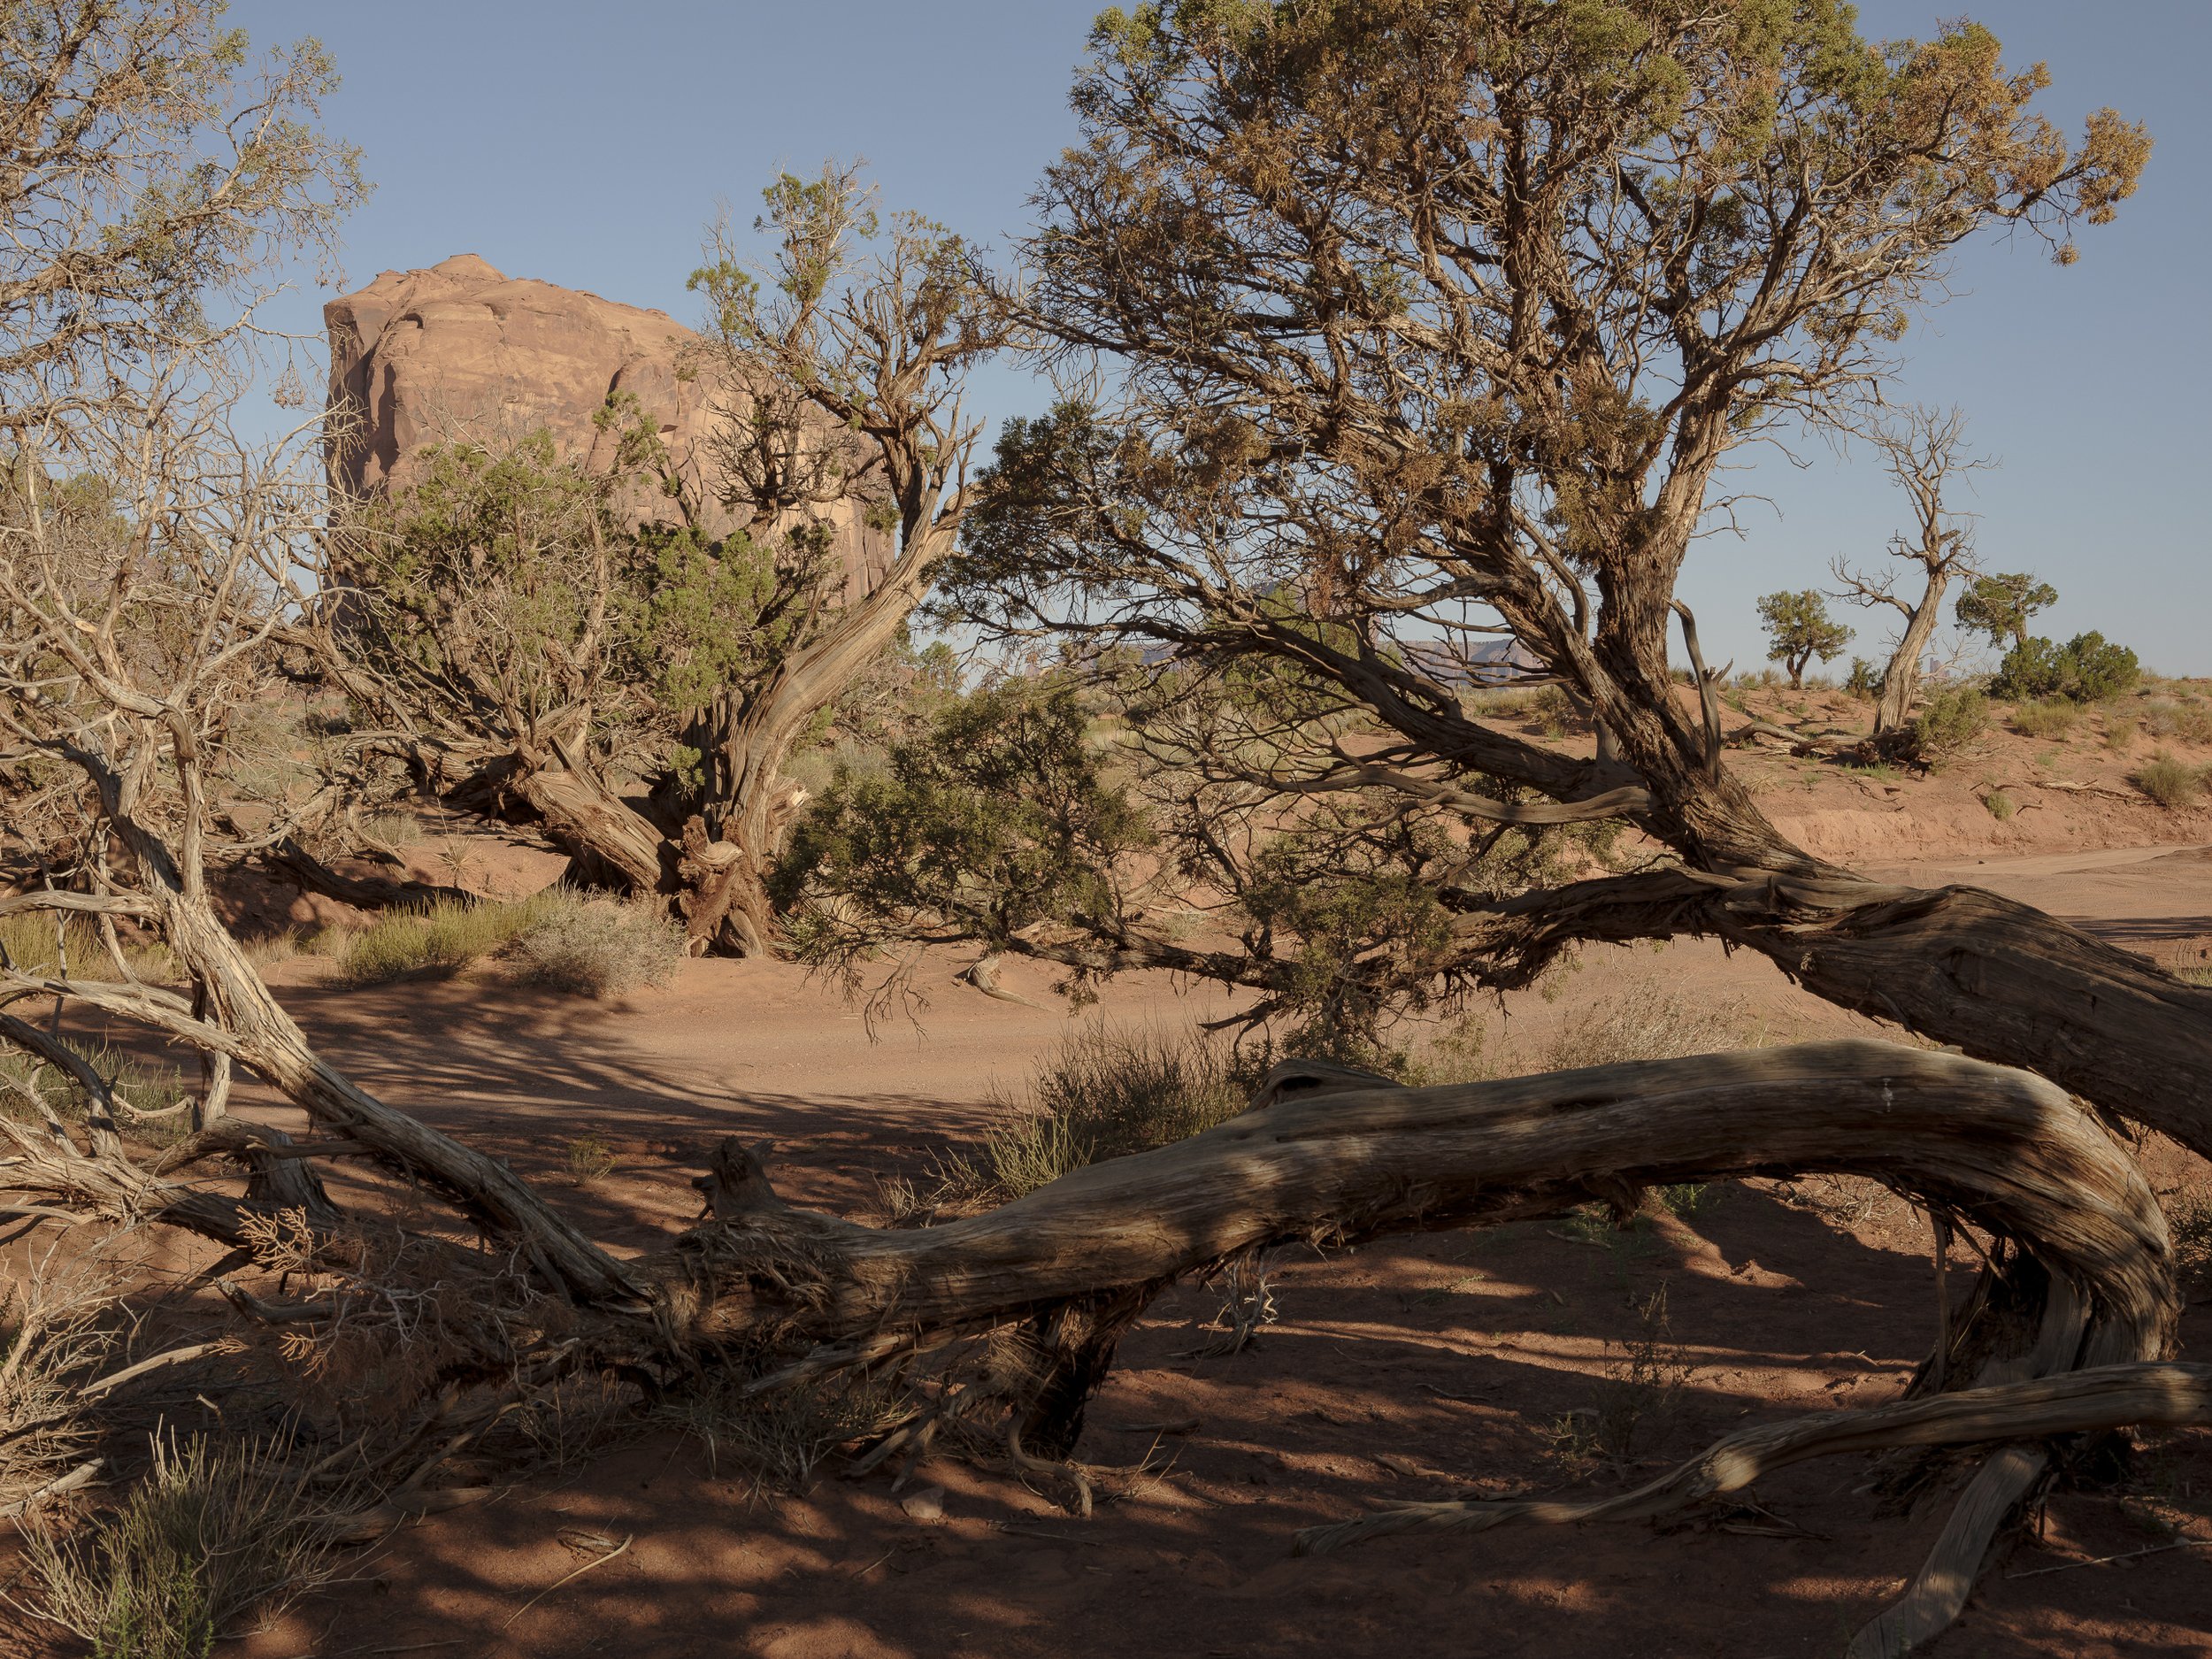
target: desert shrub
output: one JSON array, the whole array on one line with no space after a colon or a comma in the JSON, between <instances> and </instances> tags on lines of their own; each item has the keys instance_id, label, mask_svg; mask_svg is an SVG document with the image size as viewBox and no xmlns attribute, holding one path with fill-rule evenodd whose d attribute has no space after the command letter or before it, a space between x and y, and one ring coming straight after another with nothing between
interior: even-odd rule
<instances>
[{"instance_id":1,"label":"desert shrub","mask_svg":"<svg viewBox=\"0 0 2212 1659\"><path fill-rule=\"evenodd\" d=\"M1009 1111L963 1170L948 1171L955 1184L1004 1198L1018 1197L1088 1164L1171 1143L1211 1127L1244 1110L1246 1099L1221 1048L1200 1038L1151 1032L1125 1033L1094 1025L1064 1039L1058 1051L1038 1069L1025 1102L1007 1102Z\"/></svg>"},{"instance_id":2,"label":"desert shrub","mask_svg":"<svg viewBox=\"0 0 2212 1659\"><path fill-rule=\"evenodd\" d=\"M543 915L514 940L506 952L510 972L521 983L592 996L616 995L644 984L662 984L686 958L686 941L681 927L651 904L585 898L560 892Z\"/></svg>"},{"instance_id":3,"label":"desert shrub","mask_svg":"<svg viewBox=\"0 0 2212 1659\"><path fill-rule=\"evenodd\" d=\"M2062 647L2040 637L2026 639L2007 653L1989 689L1996 695L2014 702L2056 695L2079 702L2101 701L2131 689L2141 678L2140 664L2133 650L2106 641L2099 632L2092 631L2076 636Z\"/></svg>"},{"instance_id":4,"label":"desert shrub","mask_svg":"<svg viewBox=\"0 0 2212 1659\"><path fill-rule=\"evenodd\" d=\"M1991 789L1981 797L1984 805L1993 817L2001 821L2008 820L2016 813L2017 805L2006 792L2001 789Z\"/></svg>"},{"instance_id":5,"label":"desert shrub","mask_svg":"<svg viewBox=\"0 0 2212 1659\"><path fill-rule=\"evenodd\" d=\"M882 1435L912 1415L912 1408L892 1384L864 1373L809 1379L756 1393L755 1386L776 1357L764 1352L758 1356L734 1354L703 1379L664 1396L653 1410L657 1419L703 1441L718 1472L725 1460L752 1479L756 1487L765 1486L796 1494L806 1490L825 1459L842 1446Z\"/></svg>"},{"instance_id":6,"label":"desert shrub","mask_svg":"<svg viewBox=\"0 0 2212 1659\"><path fill-rule=\"evenodd\" d=\"M1526 715L1536 703L1539 693L1534 689L1505 687L1465 690L1459 695L1463 710L1471 718L1493 718Z\"/></svg>"},{"instance_id":7,"label":"desert shrub","mask_svg":"<svg viewBox=\"0 0 2212 1659\"><path fill-rule=\"evenodd\" d=\"M451 972L505 949L574 896L550 890L514 902L465 904L442 900L424 908L387 911L371 926L347 937L336 957L334 973L338 982L357 987L388 982L411 972L429 970Z\"/></svg>"},{"instance_id":8,"label":"desert shrub","mask_svg":"<svg viewBox=\"0 0 2212 1659\"><path fill-rule=\"evenodd\" d=\"M38 1581L38 1611L90 1644L95 1659L204 1659L246 1614L309 1590L325 1577L329 1517L300 1475L285 1472L270 1449L257 1443L157 1437L150 1467L116 1508L72 1537L35 1524L25 1533L25 1550Z\"/></svg>"},{"instance_id":9,"label":"desert shrub","mask_svg":"<svg viewBox=\"0 0 2212 1659\"><path fill-rule=\"evenodd\" d=\"M1982 734L1988 725L1988 699L1981 690L1969 687L1954 687L1937 692L1915 717L1912 727L1913 757L1932 769L1947 764Z\"/></svg>"},{"instance_id":10,"label":"desert shrub","mask_svg":"<svg viewBox=\"0 0 2212 1659\"><path fill-rule=\"evenodd\" d=\"M1854 656L1851 660L1849 672L1843 682L1842 689L1860 700L1871 701L1878 695L1883 678L1881 671L1868 659Z\"/></svg>"},{"instance_id":11,"label":"desert shrub","mask_svg":"<svg viewBox=\"0 0 2212 1659\"><path fill-rule=\"evenodd\" d=\"M1686 1351L1671 1338L1664 1286L1633 1302L1638 1317L1638 1332L1617 1348L1601 1381L1597 1405L1557 1419L1546 1435L1550 1456L1568 1474L1579 1476L1602 1465L1625 1467L1657 1442L1679 1413L1683 1394L1698 1370Z\"/></svg>"},{"instance_id":12,"label":"desert shrub","mask_svg":"<svg viewBox=\"0 0 2212 1659\"><path fill-rule=\"evenodd\" d=\"M2174 810L2196 801L2204 783L2201 772L2178 761L2162 749L2131 780L2141 792L2164 808Z\"/></svg>"},{"instance_id":13,"label":"desert shrub","mask_svg":"<svg viewBox=\"0 0 2212 1659\"><path fill-rule=\"evenodd\" d=\"M1768 1040L1764 1028L1741 1002L1732 999L1688 998L1672 992L1661 980L1642 980L1619 995L1577 1011L1578 1017L1553 1041L1544 1055L1544 1070L1561 1071L1633 1061L1664 1059L1764 1046Z\"/></svg>"},{"instance_id":14,"label":"desert shrub","mask_svg":"<svg viewBox=\"0 0 2212 1659\"><path fill-rule=\"evenodd\" d=\"M1530 712L1541 725L1545 736L1555 739L1564 736L1579 720L1579 713L1573 700L1562 687L1547 686L1534 693Z\"/></svg>"},{"instance_id":15,"label":"desert shrub","mask_svg":"<svg viewBox=\"0 0 2212 1659\"><path fill-rule=\"evenodd\" d=\"M617 1154L613 1147L601 1136L586 1134L570 1139L565 1147L565 1163L572 1183L580 1187L593 1185L612 1171L617 1163Z\"/></svg>"},{"instance_id":16,"label":"desert shrub","mask_svg":"<svg viewBox=\"0 0 2212 1659\"><path fill-rule=\"evenodd\" d=\"M2212 743L2212 707L2194 701L2177 703L2161 700L2149 703L2141 712L2144 727L2154 737L2171 737L2185 742L2200 745Z\"/></svg>"},{"instance_id":17,"label":"desert shrub","mask_svg":"<svg viewBox=\"0 0 2212 1659\"><path fill-rule=\"evenodd\" d=\"M2062 738L2070 733L2080 718L2080 705L2063 698L2048 698L2021 703L2013 712L2011 721L2016 730L2032 738Z\"/></svg>"},{"instance_id":18,"label":"desert shrub","mask_svg":"<svg viewBox=\"0 0 2212 1659\"><path fill-rule=\"evenodd\" d=\"M36 1495L84 1459L96 1436L95 1418L82 1391L85 1379L114 1349L116 1332L108 1316L116 1302L113 1287L88 1261L58 1270L50 1259L34 1262L0 1290L0 1515L36 1501Z\"/></svg>"},{"instance_id":19,"label":"desert shrub","mask_svg":"<svg viewBox=\"0 0 2212 1659\"><path fill-rule=\"evenodd\" d=\"M2116 712L2109 715L2106 721L2103 741L2106 748L2116 753L2124 754L2131 750L2140 730L2134 718L2124 718Z\"/></svg>"}]
</instances>

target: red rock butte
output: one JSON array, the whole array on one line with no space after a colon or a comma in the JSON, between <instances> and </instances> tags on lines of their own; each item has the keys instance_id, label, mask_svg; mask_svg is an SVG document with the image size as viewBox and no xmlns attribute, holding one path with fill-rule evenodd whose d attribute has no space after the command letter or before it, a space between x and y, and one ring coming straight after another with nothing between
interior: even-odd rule
<instances>
[{"instance_id":1,"label":"red rock butte","mask_svg":"<svg viewBox=\"0 0 2212 1659\"><path fill-rule=\"evenodd\" d=\"M426 269L382 273L365 288L327 303L323 312L330 351L329 409L336 419L326 461L333 490L357 499L406 484L411 457L424 445L465 438L497 442L546 429L564 454L597 471L611 465L613 441L593 420L611 393L631 393L653 419L679 465L695 470L705 452L704 437L718 419L716 380L678 374L680 356L697 337L664 311L624 304L547 281L508 276L475 254L459 254ZM841 503L828 514L838 528L837 549L847 569L880 572L893 551L888 538L866 529L851 506ZM634 508L641 518L667 510L641 493Z\"/></svg>"}]
</instances>

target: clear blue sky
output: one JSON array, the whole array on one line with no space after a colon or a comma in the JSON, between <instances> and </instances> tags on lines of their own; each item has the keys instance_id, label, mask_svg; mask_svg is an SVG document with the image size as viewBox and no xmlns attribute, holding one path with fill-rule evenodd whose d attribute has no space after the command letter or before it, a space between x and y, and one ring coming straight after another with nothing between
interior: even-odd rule
<instances>
[{"instance_id":1,"label":"clear blue sky","mask_svg":"<svg viewBox=\"0 0 2212 1659\"><path fill-rule=\"evenodd\" d=\"M1001 246L1026 224L1025 201L1040 168L1074 133L1064 99L1095 0L848 0L834 5L665 0L619 8L571 0L387 0L376 6L235 0L234 18L263 42L313 32L331 48L345 80L329 125L363 147L377 194L349 224L344 251L349 284L468 250L506 270L693 317L683 283L719 199L747 215L772 172L858 154L870 159L887 205L918 209ZM2212 673L2212 543L2205 519L2212 360L2212 0L1866 0L1861 27L1874 35L1924 35L1962 9L1994 28L2012 61L2047 60L2055 80L2046 106L2070 127L2105 103L2149 125L2158 145L2144 184L2116 225L2084 234L2082 261L2062 271L2032 246L1978 245L1958 265L1955 297L1909 338L1905 396L1966 407L1978 446L2004 463L1976 487L1982 555L1993 569L2035 569L2062 590L2053 633L2098 627L2169 672ZM1717 658L1761 659L1753 600L1771 588L1821 585L1832 555L1872 557L1901 520L1901 500L1876 470L1810 447L1807 471L1768 458L1743 482L1776 503L1746 511L1746 539L1705 541L1682 586ZM977 387L977 401L995 418L1034 410L1044 394L1017 373L995 372ZM288 326L315 327L324 294L307 286L284 303ZM1855 615L1870 656L1885 624Z\"/></svg>"}]
</instances>

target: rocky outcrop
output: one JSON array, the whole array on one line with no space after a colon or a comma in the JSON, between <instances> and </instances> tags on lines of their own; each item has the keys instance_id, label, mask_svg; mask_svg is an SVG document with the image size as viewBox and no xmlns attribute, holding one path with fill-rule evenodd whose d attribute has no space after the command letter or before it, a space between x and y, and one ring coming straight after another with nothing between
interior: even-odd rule
<instances>
[{"instance_id":1,"label":"rocky outcrop","mask_svg":"<svg viewBox=\"0 0 2212 1659\"><path fill-rule=\"evenodd\" d=\"M668 315L535 280L509 278L478 256L464 254L426 270L383 273L365 288L326 303L332 429L326 458L333 489L356 499L405 485L412 456L425 444L472 437L494 441L545 428L566 454L597 470L611 465L612 439L593 419L611 393L630 392L654 420L677 464L698 475L720 398L714 381L679 372L680 357L696 337ZM842 504L831 513L849 577L879 574L892 550L887 536L864 527L856 509ZM629 505L641 519L670 512L666 503L642 490ZM713 489L701 491L712 511Z\"/></svg>"}]
</instances>

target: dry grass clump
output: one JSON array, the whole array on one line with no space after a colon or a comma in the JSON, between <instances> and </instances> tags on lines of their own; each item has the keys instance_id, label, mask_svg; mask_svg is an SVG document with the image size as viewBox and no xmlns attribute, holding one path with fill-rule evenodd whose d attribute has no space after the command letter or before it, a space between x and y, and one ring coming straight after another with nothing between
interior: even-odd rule
<instances>
[{"instance_id":1,"label":"dry grass clump","mask_svg":"<svg viewBox=\"0 0 2212 1659\"><path fill-rule=\"evenodd\" d=\"M515 979L526 984L598 997L664 980L685 956L681 930L650 905L589 896L567 887L553 887L515 902L467 905L442 900L424 908L385 912L369 927L329 942L335 957L334 978L353 988L386 983L408 974L429 971L452 972L486 957L504 956Z\"/></svg>"},{"instance_id":2,"label":"dry grass clump","mask_svg":"<svg viewBox=\"0 0 2212 1659\"><path fill-rule=\"evenodd\" d=\"M174 1065L141 1063L108 1048L73 1046L94 1071L105 1079L119 1110L119 1132L129 1140L153 1146L172 1146L188 1133L187 1093L181 1071ZM90 1102L75 1077L42 1059L12 1048L0 1048L0 1113L19 1121L37 1121L50 1115L65 1123L81 1123L90 1110Z\"/></svg>"},{"instance_id":3,"label":"dry grass clump","mask_svg":"<svg viewBox=\"0 0 2212 1659\"><path fill-rule=\"evenodd\" d=\"M2176 1276L2185 1283L2193 1285L2212 1279L2212 1187L2199 1182L2162 1194L2173 1245Z\"/></svg>"},{"instance_id":4,"label":"dry grass clump","mask_svg":"<svg viewBox=\"0 0 2212 1659\"><path fill-rule=\"evenodd\" d=\"M1626 1062L1658 1060L1766 1046L1771 1039L1764 1025L1739 999L1688 998L1673 992L1659 980L1644 980L1614 996L1576 1009L1576 1017L1545 1051L1542 1070L1572 1070Z\"/></svg>"},{"instance_id":5,"label":"dry grass clump","mask_svg":"<svg viewBox=\"0 0 2212 1659\"><path fill-rule=\"evenodd\" d=\"M2177 810L2193 803L2200 794L2205 778L2200 770L2179 761L2162 749L2131 777L2131 781L2145 795L2167 810Z\"/></svg>"},{"instance_id":6,"label":"dry grass clump","mask_svg":"<svg viewBox=\"0 0 2212 1659\"><path fill-rule=\"evenodd\" d=\"M88 1266L57 1271L49 1256L0 1292L0 1517L21 1515L56 1490L66 1490L72 1472L84 1464L95 1437L85 1385L114 1348L114 1330L107 1317L114 1301L111 1286Z\"/></svg>"},{"instance_id":7,"label":"dry grass clump","mask_svg":"<svg viewBox=\"0 0 2212 1659\"><path fill-rule=\"evenodd\" d=\"M719 1368L699 1385L666 1396L654 1409L656 1418L703 1441L718 1472L726 1459L756 1484L803 1494L826 1460L841 1448L888 1432L913 1414L911 1404L887 1383L859 1374L803 1380L787 1386L753 1393L757 1369L741 1362Z\"/></svg>"},{"instance_id":8,"label":"dry grass clump","mask_svg":"<svg viewBox=\"0 0 2212 1659\"><path fill-rule=\"evenodd\" d=\"M25 1552L38 1586L35 1610L88 1642L96 1659L203 1659L250 1613L288 1601L326 1578L332 1517L298 1473L287 1471L273 1448L259 1442L155 1436L150 1467L119 1505L70 1535L35 1523L24 1532Z\"/></svg>"},{"instance_id":9,"label":"dry grass clump","mask_svg":"<svg viewBox=\"0 0 2212 1659\"><path fill-rule=\"evenodd\" d=\"M507 948L532 928L546 921L562 900L555 890L511 902L466 905L442 899L424 908L386 911L370 926L347 937L336 957L333 975L343 986L360 987L389 982L411 972L434 970L451 972Z\"/></svg>"},{"instance_id":10,"label":"dry grass clump","mask_svg":"<svg viewBox=\"0 0 2212 1659\"><path fill-rule=\"evenodd\" d=\"M2006 792L1999 788L1991 788L1981 796L1982 803L1992 816L2001 821L2008 820L2017 813L2017 804Z\"/></svg>"},{"instance_id":11,"label":"dry grass clump","mask_svg":"<svg viewBox=\"0 0 2212 1659\"><path fill-rule=\"evenodd\" d=\"M2081 706L2068 698L2056 697L2020 703L2013 711L2011 721L2016 730L2032 738L2062 738L2071 732L2081 718Z\"/></svg>"},{"instance_id":12,"label":"dry grass clump","mask_svg":"<svg viewBox=\"0 0 2212 1659\"><path fill-rule=\"evenodd\" d=\"M2154 737L2170 737L2187 743L2200 745L2212 744L2212 706L2193 700L2183 702L2159 700L2147 703L2141 714L2143 726Z\"/></svg>"},{"instance_id":13,"label":"dry grass clump","mask_svg":"<svg viewBox=\"0 0 2212 1659\"><path fill-rule=\"evenodd\" d=\"M98 980L117 979L116 965L96 923L86 916L38 912L18 912L0 918L0 950L9 964L22 972L59 975L65 971L72 978ZM131 975L143 980L164 981L178 976L174 959L165 942L136 941L119 929L118 944Z\"/></svg>"},{"instance_id":14,"label":"dry grass clump","mask_svg":"<svg viewBox=\"0 0 2212 1659\"><path fill-rule=\"evenodd\" d=\"M594 997L618 995L642 985L664 983L687 957L683 929L653 905L560 894L546 913L514 940L507 953L509 972L521 983Z\"/></svg>"},{"instance_id":15,"label":"dry grass clump","mask_svg":"<svg viewBox=\"0 0 2212 1659\"><path fill-rule=\"evenodd\" d=\"M595 1134L586 1134L571 1139L565 1146L565 1163L572 1183L580 1188L588 1187L605 1178L616 1166L618 1156L611 1144Z\"/></svg>"},{"instance_id":16,"label":"dry grass clump","mask_svg":"<svg viewBox=\"0 0 2212 1659\"><path fill-rule=\"evenodd\" d=\"M1008 1117L987 1133L977 1154L949 1161L941 1172L947 1190L960 1196L1011 1200L1089 1164L1171 1143L1209 1129L1243 1110L1247 1102L1223 1048L1195 1035L1120 1032L1094 1025L1068 1037L1033 1077L1025 1102L1005 1102Z\"/></svg>"}]
</instances>

